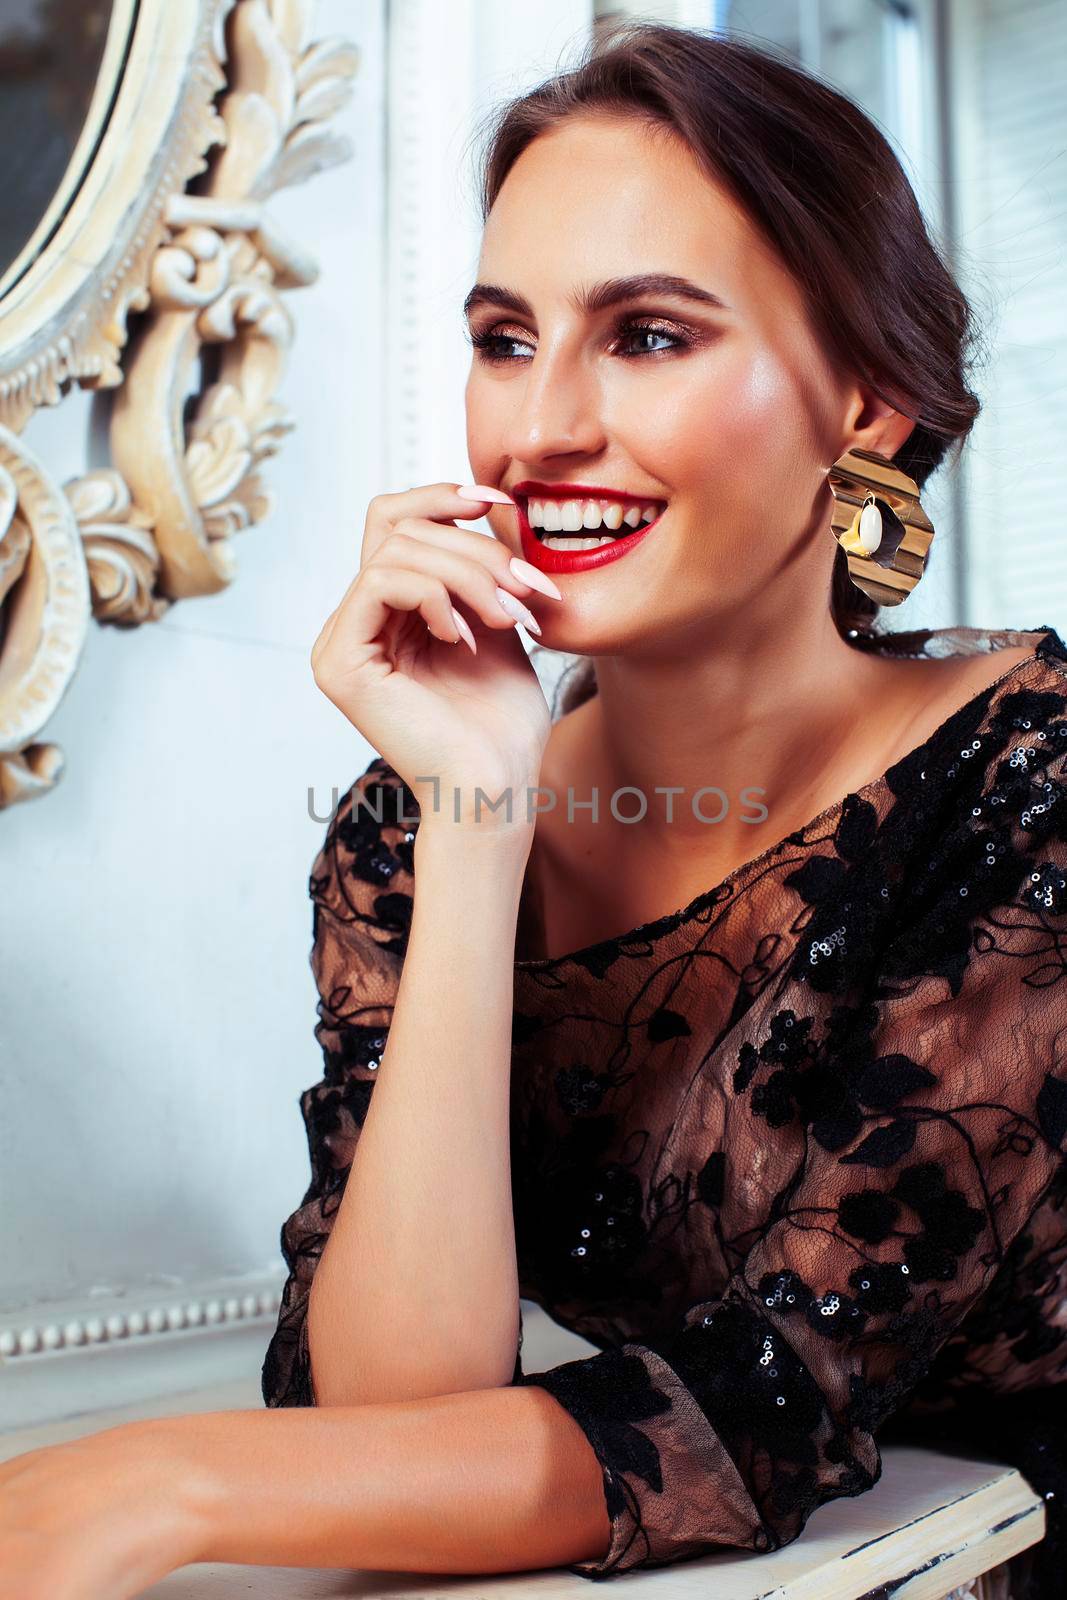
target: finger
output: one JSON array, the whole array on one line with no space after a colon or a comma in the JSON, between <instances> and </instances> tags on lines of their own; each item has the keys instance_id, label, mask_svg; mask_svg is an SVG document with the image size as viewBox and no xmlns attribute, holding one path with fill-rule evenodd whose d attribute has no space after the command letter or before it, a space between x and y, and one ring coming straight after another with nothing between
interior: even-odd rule
<instances>
[{"instance_id":1,"label":"finger","mask_svg":"<svg viewBox=\"0 0 1067 1600\"><path fill-rule=\"evenodd\" d=\"M458 528L450 520L438 521L417 514L411 507L419 501L431 509L442 504L440 490L448 490L453 486L434 484L392 495L375 496L370 503L360 556L360 565L341 598L338 609L346 603L363 568L379 555L384 542L401 524L411 533L418 526L426 538L433 530L453 537L452 548L467 550L488 564L502 587L528 594L533 591L545 592L545 583L555 590L555 597L562 598L550 579L544 578L538 583L527 583L510 569L511 554L498 539ZM483 510L468 499L453 494L451 515L470 518L483 516ZM522 568L530 566L519 558Z\"/></svg>"},{"instance_id":2,"label":"finger","mask_svg":"<svg viewBox=\"0 0 1067 1600\"><path fill-rule=\"evenodd\" d=\"M465 619L454 608L454 600L464 600L489 628L508 629L518 621L500 605L491 576L470 563L461 563L462 569L449 583L421 567L376 565L367 567L335 625L328 652L354 641L368 646L381 633L391 610L420 611L432 634L452 644ZM510 594L510 603L523 605ZM453 617L459 615L459 627ZM392 594L401 598L395 603ZM423 610L427 602L431 610Z\"/></svg>"},{"instance_id":3,"label":"finger","mask_svg":"<svg viewBox=\"0 0 1067 1600\"><path fill-rule=\"evenodd\" d=\"M423 518L406 515L395 524L393 535L388 536L367 560L376 560L389 548L391 537L401 533L429 546L453 551L480 562L490 570L496 584L528 600L535 593L562 600L562 595L553 581L521 559L515 557L505 543L494 535L488 535Z\"/></svg>"},{"instance_id":4,"label":"finger","mask_svg":"<svg viewBox=\"0 0 1067 1600\"><path fill-rule=\"evenodd\" d=\"M426 540L413 538L403 532L394 532L386 540L377 556L362 570L365 575L381 568L401 567L429 573L446 584L455 601L461 600L489 627L512 627L519 621L537 635L541 631L535 615L517 597L497 584L496 575L489 565Z\"/></svg>"},{"instance_id":5,"label":"finger","mask_svg":"<svg viewBox=\"0 0 1067 1600\"><path fill-rule=\"evenodd\" d=\"M375 496L369 503L364 534L363 551L365 556L370 554L400 520L410 516L446 523L483 517L491 501L476 501L457 493L458 484L438 482L414 487L404 491ZM509 497L509 507L517 511L515 504Z\"/></svg>"},{"instance_id":6,"label":"finger","mask_svg":"<svg viewBox=\"0 0 1067 1600\"><path fill-rule=\"evenodd\" d=\"M405 520L403 527L411 532L392 532L373 557L356 574L336 608L326 620L312 648L310 662L313 674L317 672L318 664L364 573L374 567L400 567L435 574L490 627L514 627L519 621L537 635L541 630L533 613L516 598L517 611L506 611L497 595L498 579L509 578L513 587L521 587L498 557L507 555L502 546L470 531ZM457 636L450 605L446 630L443 634L430 627L436 636L453 643ZM486 559L480 546L494 544L497 550ZM423 537L414 537L418 528ZM460 634L465 624L461 617Z\"/></svg>"},{"instance_id":7,"label":"finger","mask_svg":"<svg viewBox=\"0 0 1067 1600\"><path fill-rule=\"evenodd\" d=\"M461 635L453 619L451 599L447 587L437 578L427 573L411 569L377 566L361 575L361 581L345 606L339 608L331 634L318 653L315 668L316 681L326 693L335 670L342 673L350 670L353 656L373 643L394 612L419 613L431 633L444 642L456 643Z\"/></svg>"},{"instance_id":8,"label":"finger","mask_svg":"<svg viewBox=\"0 0 1067 1600\"><path fill-rule=\"evenodd\" d=\"M327 619L312 648L311 659L313 671L336 626L337 617L350 599L361 572L392 528L406 517L422 518L428 523L465 539L478 539L481 545L502 552L507 562L506 572L500 567L499 558L478 551L479 559L497 563L491 568L500 587L512 593L516 589L552 594L552 598L563 598L552 581L518 557L508 558L506 549L497 539L455 528L453 521L481 517L491 501L479 502L458 494L459 484L439 482L396 493L375 495L369 503L360 556L360 568L350 582L338 605ZM521 575L523 568L528 576L533 572L538 581L530 583ZM519 574L511 568L511 559L519 563Z\"/></svg>"},{"instance_id":9,"label":"finger","mask_svg":"<svg viewBox=\"0 0 1067 1600\"><path fill-rule=\"evenodd\" d=\"M311 667L314 673L317 660L323 649L328 642L340 610L339 604L325 621L320 632L313 645L310 658Z\"/></svg>"}]
</instances>

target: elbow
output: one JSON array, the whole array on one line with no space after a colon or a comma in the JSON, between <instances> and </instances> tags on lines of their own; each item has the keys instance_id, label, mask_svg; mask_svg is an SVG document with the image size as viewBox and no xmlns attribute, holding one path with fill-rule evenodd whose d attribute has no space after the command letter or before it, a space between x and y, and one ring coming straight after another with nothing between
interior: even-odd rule
<instances>
[{"instance_id":1,"label":"elbow","mask_svg":"<svg viewBox=\"0 0 1067 1600\"><path fill-rule=\"evenodd\" d=\"M431 1352L421 1340L392 1336L384 1347L359 1354L344 1337L344 1328L331 1320L330 1301L324 1301L320 1277L313 1278L306 1308L307 1386L315 1406L373 1405L394 1400L429 1400L437 1395L463 1394L482 1389L506 1389L513 1384L517 1370L518 1302L509 1309L504 1336L487 1340L481 1350L460 1338L446 1338Z\"/></svg>"},{"instance_id":2,"label":"elbow","mask_svg":"<svg viewBox=\"0 0 1067 1600\"><path fill-rule=\"evenodd\" d=\"M315 1405L323 1408L346 1407L433 1398L437 1396L511 1386L512 1370L498 1380L495 1375L487 1380L481 1375L476 1377L456 1369L446 1374L427 1369L398 1371L393 1365L387 1370L376 1368L372 1378L364 1369L360 1374L346 1373L340 1379L316 1374L313 1357L310 1362L310 1387Z\"/></svg>"},{"instance_id":3,"label":"elbow","mask_svg":"<svg viewBox=\"0 0 1067 1600\"><path fill-rule=\"evenodd\" d=\"M454 1351L444 1363L430 1363L420 1351L418 1340L392 1340L388 1350L369 1358L357 1359L355 1351L343 1349L343 1343L331 1330L328 1314L316 1302L313 1283L306 1311L308 1384L313 1404L321 1408L344 1407L436 1397L440 1395L511 1386L515 1372L514 1343L500 1362L474 1364L469 1356Z\"/></svg>"}]
</instances>

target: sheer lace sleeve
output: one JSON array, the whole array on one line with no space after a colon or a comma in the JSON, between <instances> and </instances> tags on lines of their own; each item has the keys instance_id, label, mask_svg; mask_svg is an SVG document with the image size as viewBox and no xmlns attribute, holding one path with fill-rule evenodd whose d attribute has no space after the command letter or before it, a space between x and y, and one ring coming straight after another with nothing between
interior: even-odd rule
<instances>
[{"instance_id":1,"label":"sheer lace sleeve","mask_svg":"<svg viewBox=\"0 0 1067 1600\"><path fill-rule=\"evenodd\" d=\"M311 1180L300 1206L283 1224L279 1243L289 1274L283 1289L277 1327L268 1347L262 1370L262 1391L266 1406L316 1405L307 1346L306 1308L313 1275L340 1204L387 1036L411 920L414 828L405 821L419 814L414 796L380 757L376 759L340 800L312 869L308 887L313 906L311 964L319 993L315 1035L323 1051L324 1077L299 1097L310 1154Z\"/></svg>"},{"instance_id":2,"label":"sheer lace sleeve","mask_svg":"<svg viewBox=\"0 0 1067 1600\"><path fill-rule=\"evenodd\" d=\"M1057 785L1058 808L980 847L971 833L950 866L916 884L915 916L886 946L878 983L865 1003L835 1005L817 1028L800 999L771 1017L766 1038L746 1042L723 1070L723 1092L747 1121L736 1179L751 1199L754 1224L720 1295L687 1308L666 1336L628 1343L515 1381L547 1388L582 1426L600 1462L612 1534L605 1553L569 1569L592 1579L735 1547L763 1552L790 1543L822 1503L868 1490L882 1473L876 1432L906 1402L942 1347L984 1295L1038 1206L1063 1184L1067 1099L1067 845L1067 788ZM781 1183L763 1156L795 1134L797 1154ZM719 1203L709 1161L702 1178L710 1204ZM969 883L983 914L962 912ZM908 971L908 982L889 984L884 973ZM995 894L989 894L983 870L998 877Z\"/></svg>"}]
</instances>

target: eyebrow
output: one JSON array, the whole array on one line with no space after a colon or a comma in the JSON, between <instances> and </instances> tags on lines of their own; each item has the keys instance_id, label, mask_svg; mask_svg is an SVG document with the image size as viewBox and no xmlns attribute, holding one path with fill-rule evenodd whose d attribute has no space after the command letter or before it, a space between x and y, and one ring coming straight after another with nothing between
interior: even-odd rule
<instances>
[{"instance_id":1,"label":"eyebrow","mask_svg":"<svg viewBox=\"0 0 1067 1600\"><path fill-rule=\"evenodd\" d=\"M720 297L686 278L670 274L648 273L600 281L586 289L573 292L567 299L576 311L593 314L621 303L644 297L667 296L682 298L723 310L731 309ZM476 283L465 298L463 305L463 315L468 318L474 309L484 305L491 306L533 319L533 308L524 296L503 286L487 283Z\"/></svg>"}]
</instances>

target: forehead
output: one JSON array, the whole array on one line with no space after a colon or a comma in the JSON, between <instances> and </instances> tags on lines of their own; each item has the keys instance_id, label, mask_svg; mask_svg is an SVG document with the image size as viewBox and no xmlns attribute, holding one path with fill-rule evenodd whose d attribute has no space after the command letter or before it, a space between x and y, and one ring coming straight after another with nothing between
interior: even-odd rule
<instances>
[{"instance_id":1,"label":"forehead","mask_svg":"<svg viewBox=\"0 0 1067 1600\"><path fill-rule=\"evenodd\" d=\"M800 309L800 290L781 260L722 182L703 168L683 140L666 127L652 127L637 118L600 115L573 117L532 141L513 164L495 200L483 232L477 277L519 289L530 298L565 296L576 283L646 271L668 271L691 278L720 295L732 308L750 308L773 297L792 313Z\"/></svg>"}]
</instances>

